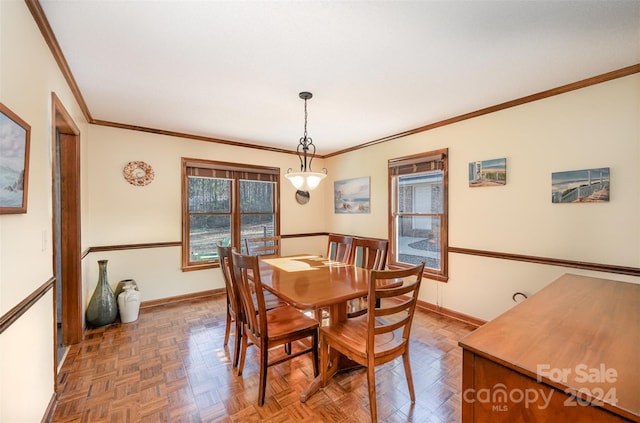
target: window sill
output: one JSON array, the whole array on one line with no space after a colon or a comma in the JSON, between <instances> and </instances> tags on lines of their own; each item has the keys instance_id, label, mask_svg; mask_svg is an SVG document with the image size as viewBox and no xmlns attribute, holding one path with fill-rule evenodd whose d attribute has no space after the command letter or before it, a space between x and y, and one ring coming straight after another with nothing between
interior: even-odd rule
<instances>
[{"instance_id":1,"label":"window sill","mask_svg":"<svg viewBox=\"0 0 640 423\"><path fill-rule=\"evenodd\" d=\"M423 271L423 278L425 278L445 283L448 282L448 275L439 274L427 271ZM407 264L395 263L390 265L389 263L388 268L393 270L409 268L411 266Z\"/></svg>"},{"instance_id":2,"label":"window sill","mask_svg":"<svg viewBox=\"0 0 640 423\"><path fill-rule=\"evenodd\" d=\"M199 264L194 264L185 266L183 265L181 269L184 272L194 271L201 270L216 268L220 267L218 260L214 262L210 262Z\"/></svg>"}]
</instances>

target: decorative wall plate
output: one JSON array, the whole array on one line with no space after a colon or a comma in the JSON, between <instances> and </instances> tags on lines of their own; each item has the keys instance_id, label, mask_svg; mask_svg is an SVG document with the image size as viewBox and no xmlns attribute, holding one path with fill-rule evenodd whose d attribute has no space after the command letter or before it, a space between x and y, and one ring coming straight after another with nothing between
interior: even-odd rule
<instances>
[{"instance_id":1,"label":"decorative wall plate","mask_svg":"<svg viewBox=\"0 0 640 423\"><path fill-rule=\"evenodd\" d=\"M295 196L296 200L299 204L303 205L308 203L310 199L310 195L308 191L297 190Z\"/></svg>"},{"instance_id":2,"label":"decorative wall plate","mask_svg":"<svg viewBox=\"0 0 640 423\"><path fill-rule=\"evenodd\" d=\"M126 181L133 185L138 186L143 186L147 185L153 181L155 175L153 170L151 166L143 161L131 161L124 167L123 171L123 175Z\"/></svg>"}]
</instances>

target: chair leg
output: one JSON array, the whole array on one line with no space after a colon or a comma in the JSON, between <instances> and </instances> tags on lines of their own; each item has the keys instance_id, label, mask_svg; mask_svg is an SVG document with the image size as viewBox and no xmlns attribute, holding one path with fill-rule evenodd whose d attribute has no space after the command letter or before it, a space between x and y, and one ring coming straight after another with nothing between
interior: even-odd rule
<instances>
[{"instance_id":1,"label":"chair leg","mask_svg":"<svg viewBox=\"0 0 640 423\"><path fill-rule=\"evenodd\" d=\"M239 361L237 374L238 376L242 376L243 369L245 360L247 345L248 345L248 341L246 333L245 333L243 329L242 334L242 343L240 351L240 361Z\"/></svg>"},{"instance_id":2,"label":"chair leg","mask_svg":"<svg viewBox=\"0 0 640 423\"><path fill-rule=\"evenodd\" d=\"M415 398L414 387L412 377L411 369L410 365L409 350L407 349L403 355L403 360L405 373L407 381L408 387L409 392L412 403L415 403Z\"/></svg>"},{"instance_id":3,"label":"chair leg","mask_svg":"<svg viewBox=\"0 0 640 423\"><path fill-rule=\"evenodd\" d=\"M268 349L266 345L260 346L260 355L259 388L258 405L263 406L265 400L266 384L267 380L268 360Z\"/></svg>"},{"instance_id":4,"label":"chair leg","mask_svg":"<svg viewBox=\"0 0 640 423\"><path fill-rule=\"evenodd\" d=\"M318 346L319 348L318 339L318 331L316 330L313 335L312 338L312 342L313 348L312 353L313 363L314 373L314 377L317 377L319 374L319 361Z\"/></svg>"},{"instance_id":5,"label":"chair leg","mask_svg":"<svg viewBox=\"0 0 640 423\"><path fill-rule=\"evenodd\" d=\"M237 321L235 323L235 346L234 353L233 368L237 368L238 367L240 351L241 346L242 328L242 324Z\"/></svg>"},{"instance_id":6,"label":"chair leg","mask_svg":"<svg viewBox=\"0 0 640 423\"><path fill-rule=\"evenodd\" d=\"M376 399L375 376L375 368L374 363L370 362L367 368L367 374L368 388L370 408L371 420L373 423L377 422L377 412Z\"/></svg>"},{"instance_id":7,"label":"chair leg","mask_svg":"<svg viewBox=\"0 0 640 423\"><path fill-rule=\"evenodd\" d=\"M227 304L226 320L226 324L224 341L223 346L227 346L230 334L230 329L232 320L231 315L229 311L228 305Z\"/></svg>"}]
</instances>

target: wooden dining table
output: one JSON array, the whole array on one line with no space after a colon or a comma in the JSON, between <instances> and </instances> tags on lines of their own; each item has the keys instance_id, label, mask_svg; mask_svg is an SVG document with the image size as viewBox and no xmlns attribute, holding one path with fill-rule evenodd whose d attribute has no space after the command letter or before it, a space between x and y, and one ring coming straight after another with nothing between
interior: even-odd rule
<instances>
[{"instance_id":1,"label":"wooden dining table","mask_svg":"<svg viewBox=\"0 0 640 423\"><path fill-rule=\"evenodd\" d=\"M327 309L329 314L328 324L334 324L347 319L347 304L351 300L368 295L369 270L354 265L331 261L319 256L309 255L294 255L296 256L260 258L260 276L264 288L293 306L301 310L310 310ZM353 367L353 363L345 357L334 352L330 358L331 368L327 369L329 378L339 370ZM301 402L305 402L308 398L320 389L322 384L322 378L320 374L300 396Z\"/></svg>"}]
</instances>

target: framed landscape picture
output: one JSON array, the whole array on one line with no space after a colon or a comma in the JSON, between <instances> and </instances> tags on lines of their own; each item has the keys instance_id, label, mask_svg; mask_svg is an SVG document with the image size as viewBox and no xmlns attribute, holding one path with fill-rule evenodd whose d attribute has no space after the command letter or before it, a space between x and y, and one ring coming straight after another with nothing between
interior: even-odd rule
<instances>
[{"instance_id":1,"label":"framed landscape picture","mask_svg":"<svg viewBox=\"0 0 640 423\"><path fill-rule=\"evenodd\" d=\"M334 209L335 213L370 213L370 177L362 177L357 178L344 180L334 182Z\"/></svg>"},{"instance_id":2,"label":"framed landscape picture","mask_svg":"<svg viewBox=\"0 0 640 423\"><path fill-rule=\"evenodd\" d=\"M480 161L477 161L469 163L469 187L501 186L506 184L506 158L502 158L500 159L496 159Z\"/></svg>"},{"instance_id":3,"label":"framed landscape picture","mask_svg":"<svg viewBox=\"0 0 640 423\"><path fill-rule=\"evenodd\" d=\"M608 202L610 189L610 168L594 168L590 169L556 172L552 174L552 203L573 203L596 202Z\"/></svg>"},{"instance_id":4,"label":"framed landscape picture","mask_svg":"<svg viewBox=\"0 0 640 423\"><path fill-rule=\"evenodd\" d=\"M19 213L27 213L28 170L29 158L30 126L4 105L0 102L0 214Z\"/></svg>"}]
</instances>

